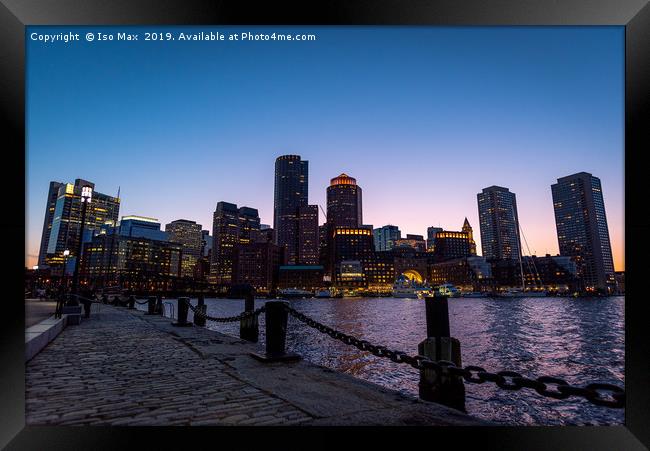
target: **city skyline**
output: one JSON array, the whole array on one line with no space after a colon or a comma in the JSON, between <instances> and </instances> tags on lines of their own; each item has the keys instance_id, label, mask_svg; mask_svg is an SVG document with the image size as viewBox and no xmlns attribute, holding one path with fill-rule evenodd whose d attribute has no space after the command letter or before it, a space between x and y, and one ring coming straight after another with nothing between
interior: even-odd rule
<instances>
[{"instance_id":1,"label":"city skyline","mask_svg":"<svg viewBox=\"0 0 650 451\"><path fill-rule=\"evenodd\" d=\"M616 270L623 270L623 150L622 31L606 27L557 29L457 30L396 30L363 33L357 26L348 31L324 30L318 52L308 43L280 50L251 43L239 57L229 49L219 50L219 55L239 68L251 65L249 58L271 52L263 63L281 72L239 80L210 71L211 76L192 75L211 100L226 100L236 118L220 114L214 106L207 108L196 89L180 83L175 89L192 93L193 102L179 102L180 93L165 96L170 105L181 106L176 122L163 121L164 127L175 125L176 139L163 130L162 115L137 105L132 112L119 102L137 93L139 103L161 107L150 89L142 89L145 75L163 66L169 74L153 84L170 83L178 71L151 57L151 67L135 64L140 47L105 47L90 59L88 47L60 47L52 52L30 42L28 52L27 267L36 263L49 181L94 180L99 191L113 195L121 188L121 216L132 214L157 217L163 224L181 218L192 219L208 230L217 202L224 201L258 209L262 223L273 223L273 162L278 155L295 154L310 162L309 203L326 207L325 195L330 180L343 172L356 179L364 191L364 223L377 228L389 224L398 225L404 234L425 234L429 225L455 231L466 216L476 230L479 224L476 194L491 184L506 187L516 195L520 222L533 254L559 253L550 186L560 177L584 171L601 178ZM436 69L417 59L434 51L438 62L455 62L443 75L400 70L364 56L354 62L355 50L384 45L394 58L404 48L403 63L410 69ZM154 55L204 67L214 63L194 59L213 50L203 42L173 54L161 46L150 48ZM246 88L261 96L255 84L265 80L266 102L256 103L248 96L238 104L218 84L224 81L240 95ZM484 93L474 87L469 76L454 84L451 79L473 65L460 59L459 52L481 70ZM442 77L454 92L467 92L470 101L429 88L419 100L418 89ZM127 136L101 143L93 138L107 123ZM104 95L88 92L93 82L80 83L80 78L90 75L118 99L110 102ZM424 36L445 48L446 52L413 49L413 43ZM80 117L84 107L102 99L105 107L90 119ZM285 83L281 78L290 75L280 67L288 60L303 63ZM134 64L140 76L131 82L118 71ZM326 64L338 61L349 72L337 82L336 70ZM351 33L359 40L346 50L338 45ZM537 59L533 65L520 58L532 46ZM69 116L58 118L51 105L65 105ZM488 47L501 65L478 57ZM290 84L308 74L316 79L315 87L308 83ZM253 123L261 137L255 140L243 131ZM82 152L92 136L95 153L90 157ZM362 112L365 121L352 127L348 121ZM324 59L322 76L315 73L318 54ZM541 57L554 60L548 71L535 72L545 67ZM279 108L279 98L292 92L285 108ZM135 132L136 119L143 121L146 133ZM338 108L336 102L351 94L353 100ZM210 120L204 123L194 109L207 112ZM463 32L470 36L459 44L452 40ZM272 60L282 52L290 53L274 64ZM121 62L115 70L106 67L111 61ZM253 105L255 112L248 117L244 109ZM303 118L288 116L293 107ZM328 88L317 97L313 88ZM384 89L383 100L371 97ZM378 69L390 72L382 77L375 75ZM394 121L397 114L407 114L401 122ZM562 48L568 38L575 45ZM385 37L373 44L377 33ZM189 111L194 120L182 119ZM551 72L561 66L562 74Z\"/></svg>"}]
</instances>

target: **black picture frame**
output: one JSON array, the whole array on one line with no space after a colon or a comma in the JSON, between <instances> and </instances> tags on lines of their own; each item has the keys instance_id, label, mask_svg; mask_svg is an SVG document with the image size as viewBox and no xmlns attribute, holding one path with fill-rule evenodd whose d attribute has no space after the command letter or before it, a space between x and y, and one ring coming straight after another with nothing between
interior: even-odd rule
<instances>
[{"instance_id":1,"label":"black picture frame","mask_svg":"<svg viewBox=\"0 0 650 451\"><path fill-rule=\"evenodd\" d=\"M514 0L486 1L480 0L412 1L386 0L369 1L349 0L292 1L288 2L145 0L2 0L0 7L0 109L5 127L3 161L11 165L5 171L4 214L0 215L0 225L8 254L1 259L3 284L1 357L0 386L0 445L12 449L116 449L135 445L134 438L146 438L149 449L165 448L176 442L194 448L198 438L214 447L219 438L244 436L246 449L256 441L261 445L289 445L293 436L284 429L267 429L250 432L242 428L179 428L25 427L24 309L20 281L24 276L24 227L25 196L19 191L28 176L25 171L25 25L140 25L144 24L231 25L446 25L617 25L625 27L625 145L626 361L626 426L600 427L531 427L439 428L432 432L426 428L409 429L405 436L441 444L444 437L456 445L472 443L499 449L627 449L644 449L650 445L649 391L650 359L647 320L643 312L642 281L650 227L642 185L646 170L638 161L648 148L648 100L650 96L650 7L645 0L592 1ZM342 442L340 436L318 428L302 428L301 434L319 434L319 444ZM351 434L363 439L376 440L393 434L394 429L375 428L371 434Z\"/></svg>"}]
</instances>

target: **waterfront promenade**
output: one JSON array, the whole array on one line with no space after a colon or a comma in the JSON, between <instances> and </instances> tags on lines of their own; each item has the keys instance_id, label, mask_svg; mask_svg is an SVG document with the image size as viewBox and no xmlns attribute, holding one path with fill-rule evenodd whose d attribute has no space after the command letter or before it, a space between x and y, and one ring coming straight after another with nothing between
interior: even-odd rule
<instances>
[{"instance_id":1,"label":"waterfront promenade","mask_svg":"<svg viewBox=\"0 0 650 451\"><path fill-rule=\"evenodd\" d=\"M421 401L335 371L306 362L261 363L248 354L262 347L200 327L178 328L171 325L172 319L102 304L101 311L77 326L69 326L26 365L26 424L31 425L399 425L483 425L487 423L438 404Z\"/></svg>"}]
</instances>

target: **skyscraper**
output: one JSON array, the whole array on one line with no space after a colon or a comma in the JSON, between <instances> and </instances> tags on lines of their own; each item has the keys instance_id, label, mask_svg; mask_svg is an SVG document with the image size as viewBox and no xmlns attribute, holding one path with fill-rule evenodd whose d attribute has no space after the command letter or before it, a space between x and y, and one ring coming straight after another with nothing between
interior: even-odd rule
<instances>
[{"instance_id":1,"label":"skyscraper","mask_svg":"<svg viewBox=\"0 0 650 451\"><path fill-rule=\"evenodd\" d=\"M557 183L551 185L560 255L573 257L576 261L577 267L585 289L590 290L600 289L607 291L612 291L615 285L615 275L607 222L600 179L587 172L582 172L557 179Z\"/></svg>"},{"instance_id":2,"label":"skyscraper","mask_svg":"<svg viewBox=\"0 0 650 451\"><path fill-rule=\"evenodd\" d=\"M496 186L492 186L483 189L481 193L477 194L482 249L484 257L488 259L519 259L521 252L518 216L515 195L507 188Z\"/></svg>"},{"instance_id":3,"label":"skyscraper","mask_svg":"<svg viewBox=\"0 0 650 451\"><path fill-rule=\"evenodd\" d=\"M307 205L298 208L298 263L302 265L318 265L319 261L320 243L319 236L318 213L318 205Z\"/></svg>"},{"instance_id":4,"label":"skyscraper","mask_svg":"<svg viewBox=\"0 0 650 451\"><path fill-rule=\"evenodd\" d=\"M298 242L298 208L308 205L308 161L303 161L299 155L284 155L277 158L275 164L274 207L274 225L276 244L285 248L285 257L289 264L297 264L299 259Z\"/></svg>"},{"instance_id":5,"label":"skyscraper","mask_svg":"<svg viewBox=\"0 0 650 451\"><path fill-rule=\"evenodd\" d=\"M391 225L386 225L380 228L375 228L373 232L374 239L374 243L375 251L379 251L378 252L391 250L395 246L395 241L401 238L401 232L397 226Z\"/></svg>"},{"instance_id":6,"label":"skyscraper","mask_svg":"<svg viewBox=\"0 0 650 451\"><path fill-rule=\"evenodd\" d=\"M49 236L47 240L47 248L43 248L45 243L41 242L41 254L38 261L48 265L58 265L64 262L63 252L69 249L71 257L76 257L77 247L81 237L79 236L82 210L81 193L83 187L89 187L93 190L91 199L88 205L85 221L84 228L88 234L88 238L92 238L92 231L97 230L106 223L114 224L118 221L120 199L94 191L94 183L81 179L76 179L74 184L66 183L51 182L42 236L46 235L49 228ZM55 189L56 191L56 201L54 205L54 211L50 213Z\"/></svg>"},{"instance_id":7,"label":"skyscraper","mask_svg":"<svg viewBox=\"0 0 650 451\"><path fill-rule=\"evenodd\" d=\"M54 213L59 193L59 188L64 184L59 182L51 181L49 187L45 213L44 222L41 239L38 261L38 265L42 266L46 265L46 258L48 246Z\"/></svg>"},{"instance_id":8,"label":"skyscraper","mask_svg":"<svg viewBox=\"0 0 650 451\"><path fill-rule=\"evenodd\" d=\"M227 285L232 283L233 269L233 262L238 246L255 242L259 233L260 220L257 209L246 207L239 208L234 204L222 201L218 203L213 216L213 239L210 276L211 281L218 284Z\"/></svg>"},{"instance_id":9,"label":"skyscraper","mask_svg":"<svg viewBox=\"0 0 650 451\"><path fill-rule=\"evenodd\" d=\"M362 215L362 192L361 187L357 185L356 180L343 173L331 180L330 185L327 189L327 222L332 228L339 227L352 227L354 228L363 226Z\"/></svg>"},{"instance_id":10,"label":"skyscraper","mask_svg":"<svg viewBox=\"0 0 650 451\"><path fill-rule=\"evenodd\" d=\"M179 219L165 225L165 230L168 234L169 241L182 245L181 272L181 277L193 277L194 273L194 268L201 256L202 246L202 226L194 221Z\"/></svg>"}]
</instances>

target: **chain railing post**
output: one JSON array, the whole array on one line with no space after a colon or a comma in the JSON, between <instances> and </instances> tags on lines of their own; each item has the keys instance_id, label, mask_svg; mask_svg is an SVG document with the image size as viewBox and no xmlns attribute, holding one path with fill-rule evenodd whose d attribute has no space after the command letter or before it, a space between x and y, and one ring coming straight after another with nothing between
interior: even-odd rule
<instances>
[{"instance_id":1,"label":"chain railing post","mask_svg":"<svg viewBox=\"0 0 650 451\"><path fill-rule=\"evenodd\" d=\"M253 315L240 320L240 338L254 343L258 342L259 334L259 324L257 315ZM244 312L250 312L254 311L254 293L251 288L245 295L245 303Z\"/></svg>"},{"instance_id":2,"label":"chain railing post","mask_svg":"<svg viewBox=\"0 0 650 451\"><path fill-rule=\"evenodd\" d=\"M135 309L136 298L133 295L129 297L128 302L128 309L132 309L131 310Z\"/></svg>"},{"instance_id":3,"label":"chain railing post","mask_svg":"<svg viewBox=\"0 0 650 451\"><path fill-rule=\"evenodd\" d=\"M250 354L257 359L264 362L291 361L300 360L300 356L294 353L289 353L285 351L286 343L286 337L288 318L288 313L287 308L289 304L283 301L270 301L265 303L266 343L266 350L265 354L255 353Z\"/></svg>"},{"instance_id":4,"label":"chain railing post","mask_svg":"<svg viewBox=\"0 0 650 451\"><path fill-rule=\"evenodd\" d=\"M452 362L456 367L461 367L461 348L459 340L450 336L448 309L448 296L437 296L425 298L425 306L427 330L427 338L418 345L418 353L434 361L443 361ZM419 394L421 399L438 403L465 412L465 392L464 381L461 376L453 376L446 374L438 374L435 369L422 367L420 371Z\"/></svg>"},{"instance_id":5,"label":"chain railing post","mask_svg":"<svg viewBox=\"0 0 650 451\"><path fill-rule=\"evenodd\" d=\"M205 304L205 299L203 294L198 294L197 307L194 316L194 323L198 326L204 327L206 323L206 319L204 315L207 313L207 307ZM204 314L202 315L198 313Z\"/></svg>"},{"instance_id":6,"label":"chain railing post","mask_svg":"<svg viewBox=\"0 0 650 451\"><path fill-rule=\"evenodd\" d=\"M179 297L177 303L178 316L178 320L176 323L172 323L173 326L182 327L186 327L194 325L187 321L190 299L189 297Z\"/></svg>"},{"instance_id":7,"label":"chain railing post","mask_svg":"<svg viewBox=\"0 0 650 451\"><path fill-rule=\"evenodd\" d=\"M159 293L156 297L155 313L158 315L164 315L162 301L162 297Z\"/></svg>"},{"instance_id":8,"label":"chain railing post","mask_svg":"<svg viewBox=\"0 0 650 451\"><path fill-rule=\"evenodd\" d=\"M147 311L146 315L154 315L156 314L155 310L156 304L156 297L154 296L149 296L147 299Z\"/></svg>"}]
</instances>

